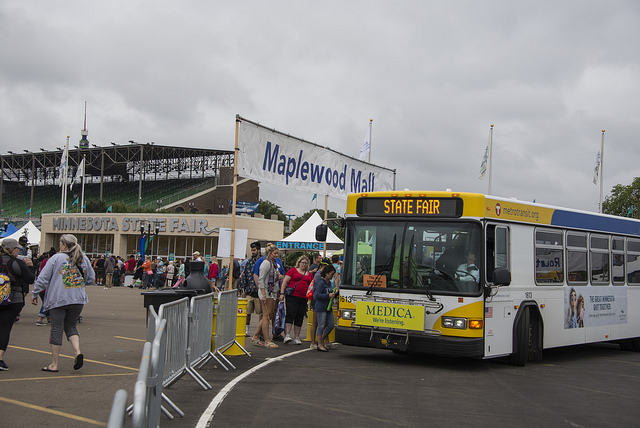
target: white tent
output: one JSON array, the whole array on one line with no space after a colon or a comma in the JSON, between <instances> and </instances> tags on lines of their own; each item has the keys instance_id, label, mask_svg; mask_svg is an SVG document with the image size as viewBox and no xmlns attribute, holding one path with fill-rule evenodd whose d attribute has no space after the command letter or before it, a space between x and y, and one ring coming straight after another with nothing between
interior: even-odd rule
<instances>
[{"instance_id":1,"label":"white tent","mask_svg":"<svg viewBox=\"0 0 640 428\"><path fill-rule=\"evenodd\" d=\"M304 224L293 233L281 241L288 242L307 242L316 243L320 242L315 239L315 231L317 226L324 222L317 212L314 212ZM329 244L343 244L343 241L338 238L330 229L328 229L326 243Z\"/></svg>"},{"instance_id":2,"label":"white tent","mask_svg":"<svg viewBox=\"0 0 640 428\"><path fill-rule=\"evenodd\" d=\"M30 221L12 234L2 239L12 238L18 241L20 237L26 234L30 246L39 246L41 237L41 233L39 229Z\"/></svg>"}]
</instances>

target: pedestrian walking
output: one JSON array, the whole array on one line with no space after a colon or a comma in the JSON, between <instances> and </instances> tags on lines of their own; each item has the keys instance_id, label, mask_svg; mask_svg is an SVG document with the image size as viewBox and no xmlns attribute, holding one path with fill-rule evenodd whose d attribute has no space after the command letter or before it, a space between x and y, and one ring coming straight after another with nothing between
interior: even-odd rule
<instances>
[{"instance_id":1,"label":"pedestrian walking","mask_svg":"<svg viewBox=\"0 0 640 428\"><path fill-rule=\"evenodd\" d=\"M0 306L0 370L8 370L9 368L4 359L5 353L7 349L13 324L24 306L25 302L25 297L29 291L29 285L34 281L35 277L27 265L23 260L17 258L20 246L17 240L10 238L5 238L0 249L1 254L0 259L0 280L3 286L6 280L10 285L7 290L7 297L10 301L5 300L3 294L3 300L7 303Z\"/></svg>"},{"instance_id":2,"label":"pedestrian walking","mask_svg":"<svg viewBox=\"0 0 640 428\"><path fill-rule=\"evenodd\" d=\"M59 241L59 252L49 259L45 267L36 280L32 294L32 304L36 305L38 293L45 290L45 309L50 311L51 319L51 329L49 342L51 347L52 359L50 364L42 368L42 372L59 372L59 356L62 344L62 337L63 331L74 350L75 357L73 369L77 370L82 368L84 357L80 349L79 333L76 326L84 305L89 302L85 290L85 285L93 283L95 279L95 273L88 258L84 255L76 237L71 234L62 234Z\"/></svg>"}]
</instances>

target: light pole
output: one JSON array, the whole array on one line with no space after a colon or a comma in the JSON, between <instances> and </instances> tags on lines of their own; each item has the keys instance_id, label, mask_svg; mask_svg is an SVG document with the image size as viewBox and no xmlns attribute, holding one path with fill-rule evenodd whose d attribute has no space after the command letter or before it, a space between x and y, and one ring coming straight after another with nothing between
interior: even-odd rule
<instances>
[{"instance_id":1,"label":"light pole","mask_svg":"<svg viewBox=\"0 0 640 428\"><path fill-rule=\"evenodd\" d=\"M149 221L148 225L147 230L145 235L145 224L143 221L140 226L140 231L141 235L140 242L140 248L141 258L144 262L145 258L145 253L148 246L149 252L149 256L152 260L152 245L149 245L153 237L157 237L159 233L159 227L157 224L154 231L152 231L151 224Z\"/></svg>"}]
</instances>

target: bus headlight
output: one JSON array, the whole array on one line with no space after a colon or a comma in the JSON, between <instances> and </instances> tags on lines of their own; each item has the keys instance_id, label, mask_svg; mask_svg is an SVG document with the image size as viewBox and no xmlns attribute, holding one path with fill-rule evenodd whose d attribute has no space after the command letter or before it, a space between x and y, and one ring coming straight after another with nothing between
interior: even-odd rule
<instances>
[{"instance_id":1,"label":"bus headlight","mask_svg":"<svg viewBox=\"0 0 640 428\"><path fill-rule=\"evenodd\" d=\"M442 319L442 326L446 328L465 329L466 329L467 325L467 320L466 318L444 317Z\"/></svg>"},{"instance_id":2,"label":"bus headlight","mask_svg":"<svg viewBox=\"0 0 640 428\"><path fill-rule=\"evenodd\" d=\"M354 309L343 309L341 310L340 311L340 317L341 319L350 320L355 320L355 316L356 314Z\"/></svg>"}]
</instances>

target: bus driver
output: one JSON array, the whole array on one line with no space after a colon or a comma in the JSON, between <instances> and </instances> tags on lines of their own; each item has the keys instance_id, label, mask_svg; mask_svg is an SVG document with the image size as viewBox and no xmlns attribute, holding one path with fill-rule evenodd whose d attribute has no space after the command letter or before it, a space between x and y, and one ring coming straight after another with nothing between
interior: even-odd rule
<instances>
[{"instance_id":1,"label":"bus driver","mask_svg":"<svg viewBox=\"0 0 640 428\"><path fill-rule=\"evenodd\" d=\"M476 257L474 252L470 250L466 252L466 263L460 264L457 269L458 274L461 276L460 279L462 281L475 281L476 285L479 281L479 270L476 264ZM463 273L466 272L466 275Z\"/></svg>"}]
</instances>

